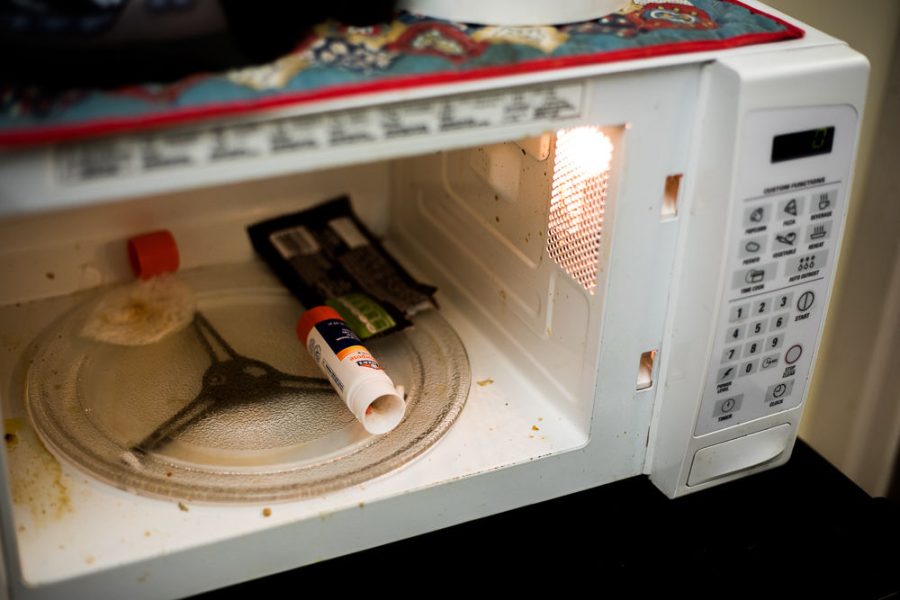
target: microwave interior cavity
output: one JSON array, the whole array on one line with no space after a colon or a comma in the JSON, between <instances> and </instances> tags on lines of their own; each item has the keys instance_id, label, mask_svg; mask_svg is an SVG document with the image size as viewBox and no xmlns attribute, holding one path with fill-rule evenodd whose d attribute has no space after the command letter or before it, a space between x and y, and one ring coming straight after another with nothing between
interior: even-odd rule
<instances>
[{"instance_id":1,"label":"microwave interior cavity","mask_svg":"<svg viewBox=\"0 0 900 600\"><path fill-rule=\"evenodd\" d=\"M25 498L32 461L55 460L86 475L93 495L105 493L91 478L136 494L177 501L218 502L274 502L312 496L376 478L409 475L419 483L433 483L518 464L584 447L591 433L618 172L622 169L623 126L578 125L522 139L282 177L90 206L4 221L5 255L24 285L5 288L0 322L15 338L20 360L4 357L5 380L13 382L3 397L8 426L23 430L14 436L31 449L10 452L13 497ZM264 218L308 208L339 194L349 194L355 211L395 257L421 281L438 286L439 324L418 320L412 328L450 348L451 360L419 347L412 335L408 353L385 350L401 378L408 372L402 361L420 360L425 396L436 388L455 398L453 418L424 431L437 446L463 443L476 451L423 477L406 462L430 461L430 444L405 451L389 448L347 470L310 471L318 461L331 464L366 451L369 438L325 403L309 424L288 427L276 401L271 412L243 409L182 431L184 440L161 449L153 465L134 458L133 442L193 396L207 362L197 366L193 391L181 394L170 356L197 344L195 333L174 335L153 352L130 348L71 348L60 340L79 337L80 320L98 297L130 281L123 240L149 226L169 228L178 241L183 263L176 277L197 289L198 312L205 315L206 336L232 340L229 360L265 354L273 367L291 373L300 343L269 331L281 327L290 332L302 306L284 293L252 251L244 228ZM642 395L650 393L653 363L639 352L629 362ZM28 497L27 523L62 499ZM38 231L47 242L37 247L25 242ZM660 199L678 192L660 180ZM258 340L276 340L288 348L268 348ZM46 456L38 438L54 453ZM270 471L286 471L270 481Z\"/></svg>"}]
</instances>

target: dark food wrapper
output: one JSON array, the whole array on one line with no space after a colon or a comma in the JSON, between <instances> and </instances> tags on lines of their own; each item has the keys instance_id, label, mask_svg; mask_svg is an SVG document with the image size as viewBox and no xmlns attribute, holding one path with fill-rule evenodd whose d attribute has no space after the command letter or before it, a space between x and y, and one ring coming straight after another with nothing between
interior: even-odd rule
<instances>
[{"instance_id":1,"label":"dark food wrapper","mask_svg":"<svg viewBox=\"0 0 900 600\"><path fill-rule=\"evenodd\" d=\"M306 308L326 304L338 311L363 340L410 326L409 317L422 310L436 306L433 299L436 288L416 282L386 251L354 214L348 198L344 196L308 210L278 217L247 227L253 247Z\"/></svg>"}]
</instances>

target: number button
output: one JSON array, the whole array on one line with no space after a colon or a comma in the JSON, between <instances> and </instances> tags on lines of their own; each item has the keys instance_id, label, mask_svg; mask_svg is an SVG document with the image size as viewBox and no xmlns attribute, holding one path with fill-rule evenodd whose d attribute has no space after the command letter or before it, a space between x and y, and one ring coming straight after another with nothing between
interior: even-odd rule
<instances>
[{"instance_id":1,"label":"number button","mask_svg":"<svg viewBox=\"0 0 900 600\"><path fill-rule=\"evenodd\" d=\"M739 369L739 376L742 377L746 376L751 375L756 372L758 364L758 359L754 359L756 360L749 361L742 364Z\"/></svg>"},{"instance_id":2,"label":"number button","mask_svg":"<svg viewBox=\"0 0 900 600\"><path fill-rule=\"evenodd\" d=\"M731 342L737 341L743 339L745 326L743 325L740 325L729 328L726 334L725 339L726 343Z\"/></svg>"},{"instance_id":3,"label":"number button","mask_svg":"<svg viewBox=\"0 0 900 600\"><path fill-rule=\"evenodd\" d=\"M768 299L763 299L765 300L760 300L754 303L752 309L752 315L754 316L766 314L770 311L772 302Z\"/></svg>"},{"instance_id":4,"label":"number button","mask_svg":"<svg viewBox=\"0 0 900 600\"><path fill-rule=\"evenodd\" d=\"M750 324L748 330L748 336L752 336L764 334L766 330L767 319L761 319L763 320L756 321Z\"/></svg>"},{"instance_id":5,"label":"number button","mask_svg":"<svg viewBox=\"0 0 900 600\"><path fill-rule=\"evenodd\" d=\"M775 297L774 302L774 310L790 309L791 304L793 297L793 293L787 293L785 294L781 294Z\"/></svg>"},{"instance_id":6,"label":"number button","mask_svg":"<svg viewBox=\"0 0 900 600\"><path fill-rule=\"evenodd\" d=\"M783 335L775 335L769 337L766 342L766 351L778 349L782 347L783 343Z\"/></svg>"},{"instance_id":7,"label":"number button","mask_svg":"<svg viewBox=\"0 0 900 600\"><path fill-rule=\"evenodd\" d=\"M789 319L789 315L786 313L774 316L771 320L770 326L770 330L775 331L780 330L786 327L788 323Z\"/></svg>"},{"instance_id":8,"label":"number button","mask_svg":"<svg viewBox=\"0 0 900 600\"><path fill-rule=\"evenodd\" d=\"M742 321L747 318L750 308L750 304L741 304L743 305L735 306L731 307L729 314L729 322L733 323L736 322Z\"/></svg>"},{"instance_id":9,"label":"number button","mask_svg":"<svg viewBox=\"0 0 900 600\"><path fill-rule=\"evenodd\" d=\"M747 343L744 348L744 352L743 356L746 358L757 355L761 352L763 345L762 340Z\"/></svg>"},{"instance_id":10,"label":"number button","mask_svg":"<svg viewBox=\"0 0 900 600\"><path fill-rule=\"evenodd\" d=\"M740 350L740 346L735 346L730 348L726 348L723 352L722 363L726 363L730 362L739 358Z\"/></svg>"}]
</instances>

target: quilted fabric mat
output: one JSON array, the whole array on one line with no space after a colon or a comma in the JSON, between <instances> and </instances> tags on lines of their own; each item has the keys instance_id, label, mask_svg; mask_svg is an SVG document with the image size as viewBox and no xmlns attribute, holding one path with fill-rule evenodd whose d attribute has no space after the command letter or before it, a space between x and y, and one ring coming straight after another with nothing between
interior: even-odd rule
<instances>
[{"instance_id":1,"label":"quilted fabric mat","mask_svg":"<svg viewBox=\"0 0 900 600\"><path fill-rule=\"evenodd\" d=\"M521 27L474 26L401 13L392 23L358 29L330 21L317 26L300 41L294 51L268 64L222 73L199 74L165 85L149 83L112 90L73 90L52 98L43 97L34 89L0 85L0 145L11 146L60 141L119 132L143 130L161 126L282 107L344 96L686 52L705 51L803 37L803 31L777 18L748 7L737 0L677 0L669 3L634 0L624 10L592 21L559 26Z\"/></svg>"}]
</instances>

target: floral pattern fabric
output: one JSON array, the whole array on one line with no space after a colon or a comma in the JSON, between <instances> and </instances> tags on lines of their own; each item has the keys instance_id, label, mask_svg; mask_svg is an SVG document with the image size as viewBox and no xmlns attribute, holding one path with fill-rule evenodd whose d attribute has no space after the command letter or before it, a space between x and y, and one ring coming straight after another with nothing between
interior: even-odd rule
<instances>
[{"instance_id":1,"label":"floral pattern fabric","mask_svg":"<svg viewBox=\"0 0 900 600\"><path fill-rule=\"evenodd\" d=\"M314 28L289 54L270 63L224 73L196 75L172 84L143 84L112 91L77 90L49 99L34 90L0 86L0 145L69 139L105 132L124 131L154 123L160 125L219 115L247 112L280 105L397 87L491 76L613 60L625 60L661 54L705 50L801 37L802 31L768 15L752 10L735 0L679 0L668 2L634 0L623 10L591 21L560 26L510 27L469 25L402 13L391 23L359 28L328 21Z\"/></svg>"}]
</instances>

